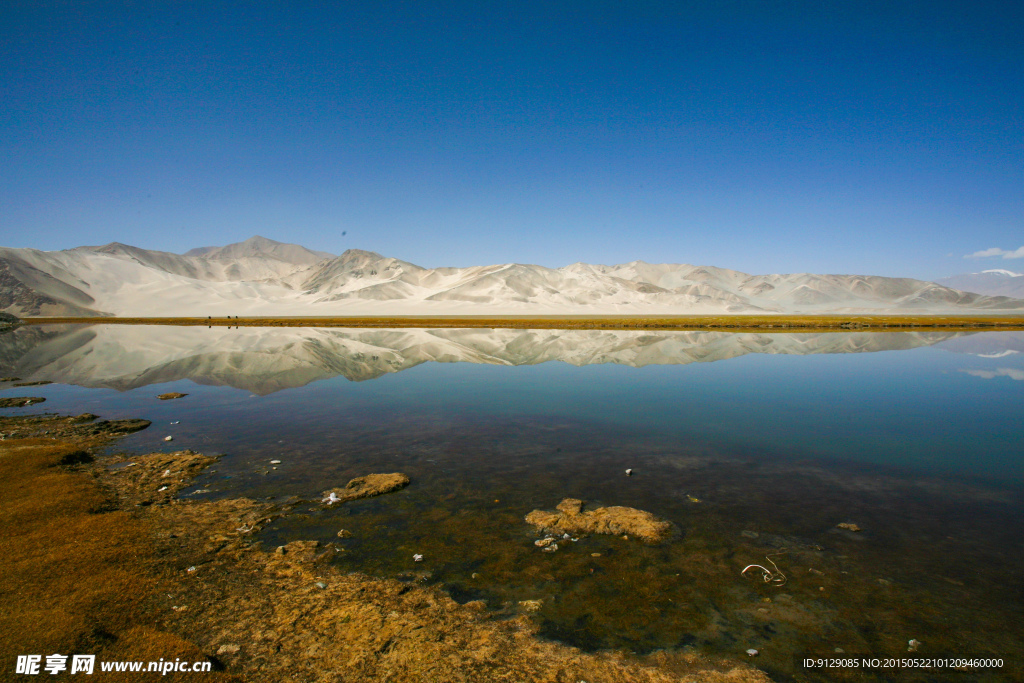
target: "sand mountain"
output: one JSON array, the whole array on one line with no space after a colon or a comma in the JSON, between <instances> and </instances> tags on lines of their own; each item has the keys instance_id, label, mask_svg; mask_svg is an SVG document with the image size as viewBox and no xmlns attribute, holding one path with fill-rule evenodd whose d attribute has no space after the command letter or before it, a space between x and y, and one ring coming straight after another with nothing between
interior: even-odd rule
<instances>
[{"instance_id":1,"label":"sand mountain","mask_svg":"<svg viewBox=\"0 0 1024 683\"><path fill-rule=\"evenodd\" d=\"M334 254L310 250L298 245L281 243L259 236L255 236L242 242L232 244L222 247L203 247L190 250L183 255L187 257L199 257L210 260L233 260L249 258L262 258L276 260L295 265L310 265L328 259L334 258Z\"/></svg>"},{"instance_id":2,"label":"sand mountain","mask_svg":"<svg viewBox=\"0 0 1024 683\"><path fill-rule=\"evenodd\" d=\"M392 315L613 314L828 313L858 312L893 313L1024 311L1024 300L970 293L920 280L856 275L782 274L754 275L721 268L680 264L653 264L637 261L613 266L578 263L557 269L521 264L429 269L369 251L349 250L337 257L256 236L239 244L194 249L182 255L138 248L118 243L48 252L31 249L0 248L0 309L18 315L216 316L233 315L296 316Z\"/></svg>"},{"instance_id":3,"label":"sand mountain","mask_svg":"<svg viewBox=\"0 0 1024 683\"><path fill-rule=\"evenodd\" d=\"M49 380L88 387L106 387L122 391L186 378L199 384L232 386L262 395L341 375L352 381L369 380L431 362L522 366L557 361L574 365L613 364L635 367L723 361L755 353L792 355L878 352L956 343L955 352L991 354L1007 345L1021 346L1024 335L1009 333L971 333L946 331L770 334L691 331L559 330L272 328L181 327L168 336L166 328L151 326L95 325L24 326L0 337L0 374L32 380Z\"/></svg>"},{"instance_id":4,"label":"sand mountain","mask_svg":"<svg viewBox=\"0 0 1024 683\"><path fill-rule=\"evenodd\" d=\"M940 279L935 282L941 285L961 290L992 296L1005 296L1013 298L1024 298L1024 274L1002 269L983 270L978 273L967 273Z\"/></svg>"}]
</instances>

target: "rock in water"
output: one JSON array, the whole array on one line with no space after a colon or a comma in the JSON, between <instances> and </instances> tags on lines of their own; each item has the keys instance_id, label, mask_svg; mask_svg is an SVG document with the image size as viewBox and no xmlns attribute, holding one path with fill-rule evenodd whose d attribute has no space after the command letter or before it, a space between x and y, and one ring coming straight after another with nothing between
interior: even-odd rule
<instances>
[{"instance_id":1,"label":"rock in water","mask_svg":"<svg viewBox=\"0 0 1024 683\"><path fill-rule=\"evenodd\" d=\"M90 426L92 433L105 433L116 434L133 433L148 428L151 424L150 420L138 419L124 419L111 421L103 420Z\"/></svg>"},{"instance_id":2,"label":"rock in water","mask_svg":"<svg viewBox=\"0 0 1024 683\"><path fill-rule=\"evenodd\" d=\"M161 400L168 400L182 398L188 395L188 394L176 392L171 392L158 395L157 398Z\"/></svg>"},{"instance_id":3,"label":"rock in water","mask_svg":"<svg viewBox=\"0 0 1024 683\"><path fill-rule=\"evenodd\" d=\"M649 543L656 543L667 539L676 533L676 527L670 522L660 519L648 512L632 508L618 506L597 508L593 510L583 511L585 503L581 500L566 498L558 505L556 511L535 510L528 514L525 519L530 524L550 533L585 533L633 535Z\"/></svg>"},{"instance_id":4,"label":"rock in water","mask_svg":"<svg viewBox=\"0 0 1024 683\"><path fill-rule=\"evenodd\" d=\"M332 503L341 502L380 495L392 492L405 487L411 482L404 473L390 473L388 474L371 474L353 479L343 488L330 489L323 492L324 500L330 499Z\"/></svg>"},{"instance_id":5,"label":"rock in water","mask_svg":"<svg viewBox=\"0 0 1024 683\"><path fill-rule=\"evenodd\" d=\"M43 397L13 397L9 398L0 398L0 408L11 407L21 407L43 402L47 399Z\"/></svg>"}]
</instances>

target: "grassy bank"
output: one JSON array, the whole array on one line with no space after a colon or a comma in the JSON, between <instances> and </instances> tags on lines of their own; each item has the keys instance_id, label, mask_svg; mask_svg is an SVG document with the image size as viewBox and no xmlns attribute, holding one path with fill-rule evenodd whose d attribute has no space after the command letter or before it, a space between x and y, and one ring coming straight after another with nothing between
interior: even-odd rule
<instances>
[{"instance_id":1,"label":"grassy bank","mask_svg":"<svg viewBox=\"0 0 1024 683\"><path fill-rule=\"evenodd\" d=\"M156 527L126 511L114 509L111 498L87 471L85 462L120 431L82 419L52 417L20 419L0 418L0 540L0 679L13 680L18 655L41 655L43 667L49 654L66 655L69 672L72 654L96 655L96 680L138 681L153 680L154 673L101 673L99 661L209 660L199 647L162 627L153 600L168 583L160 580L161 558L151 540ZM205 681L238 681L235 676L213 672L203 674ZM166 680L194 680L181 673L167 675Z\"/></svg>"},{"instance_id":2,"label":"grassy bank","mask_svg":"<svg viewBox=\"0 0 1024 683\"><path fill-rule=\"evenodd\" d=\"M103 324L199 326L306 327L387 328L477 328L530 329L611 329L724 330L736 332L754 332L846 331L850 330L879 331L937 329L956 331L990 330L1024 330L1024 315L724 315L702 316L458 316L320 317L161 317L146 318L136 317L47 317L24 318L24 324Z\"/></svg>"}]
</instances>

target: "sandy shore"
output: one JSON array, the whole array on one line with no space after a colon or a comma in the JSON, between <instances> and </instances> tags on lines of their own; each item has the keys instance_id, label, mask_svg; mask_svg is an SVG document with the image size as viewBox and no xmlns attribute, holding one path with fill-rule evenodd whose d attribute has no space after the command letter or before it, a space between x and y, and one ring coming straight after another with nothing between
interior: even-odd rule
<instances>
[{"instance_id":1,"label":"sandy shore","mask_svg":"<svg viewBox=\"0 0 1024 683\"><path fill-rule=\"evenodd\" d=\"M335 547L301 540L280 548L263 548L255 536L261 527L290 509L245 499L199 502L176 499L176 493L216 459L189 451L135 455L99 455L118 436L148 426L144 421L103 421L93 415L0 417L0 595L6 608L0 618L0 667L13 673L17 654L95 654L98 661L180 659L212 662L214 673L201 675L202 680L251 681L525 681L566 682L768 681L768 676L745 663L684 653L659 653L642 658L614 652L588 653L540 638L527 610L513 619L498 620L487 614L482 603L457 604L439 589L339 572L328 563ZM108 674L110 680L152 680L152 673L132 674ZM171 674L165 680L197 680L198 674Z\"/></svg>"}]
</instances>

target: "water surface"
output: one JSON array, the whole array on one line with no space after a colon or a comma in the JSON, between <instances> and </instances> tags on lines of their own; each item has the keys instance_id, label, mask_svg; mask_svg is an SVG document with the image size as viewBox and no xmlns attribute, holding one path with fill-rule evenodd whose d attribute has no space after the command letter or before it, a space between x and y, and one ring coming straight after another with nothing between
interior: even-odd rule
<instances>
[{"instance_id":1,"label":"water surface","mask_svg":"<svg viewBox=\"0 0 1024 683\"><path fill-rule=\"evenodd\" d=\"M263 532L267 545L309 538L337 544L336 564L343 569L440 585L460 601L483 599L498 617L519 613L521 600L543 600L535 616L546 635L586 648L619 648L639 652L682 647L735 654L757 647L759 664L777 678L813 679L792 664L795 651L899 655L913 637L927 654L1013 654L1024 644L1013 624L1022 609L1022 533L1024 334L1001 332L734 334L714 332L158 328L95 325L30 327L0 337L0 374L60 384L2 391L4 395L45 395L47 403L10 412L92 412L107 417L146 417L154 427L118 442L117 449L144 451L187 448L225 456L185 494L198 498L248 496L282 501L294 496L308 501ZM564 496L648 510L679 525L681 538L657 547L606 535L562 541L556 553L542 553L523 517L534 508L553 508ZM318 503L321 492L362 474L392 471L408 473L413 484L399 493L327 509ZM787 575L785 586L766 585L748 564L768 565L766 555ZM190 394L182 400L160 402L154 396L171 390ZM837 528L839 522L857 523L860 533Z\"/></svg>"}]
</instances>

